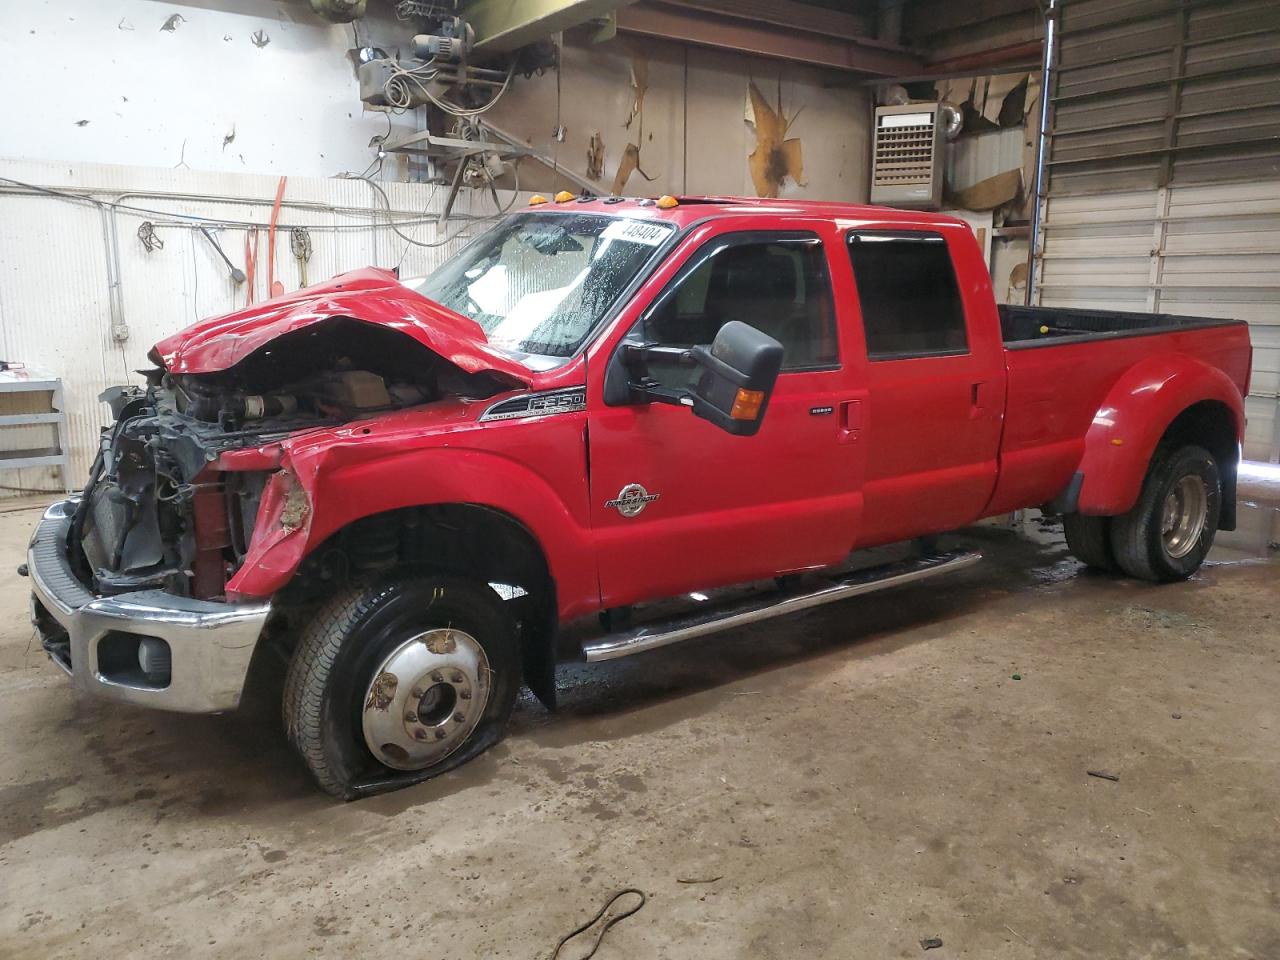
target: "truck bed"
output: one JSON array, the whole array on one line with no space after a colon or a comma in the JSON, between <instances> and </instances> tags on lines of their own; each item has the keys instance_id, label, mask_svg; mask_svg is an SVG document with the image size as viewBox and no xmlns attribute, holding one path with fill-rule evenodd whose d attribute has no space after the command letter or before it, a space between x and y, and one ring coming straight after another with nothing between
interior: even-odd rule
<instances>
[{"instance_id":1,"label":"truck bed","mask_svg":"<svg viewBox=\"0 0 1280 960\"><path fill-rule=\"evenodd\" d=\"M1151 335L1240 323L1235 320L1152 313L1006 305L998 305L1002 336L1007 349L1016 350L1087 341Z\"/></svg>"},{"instance_id":2,"label":"truck bed","mask_svg":"<svg viewBox=\"0 0 1280 960\"><path fill-rule=\"evenodd\" d=\"M1002 306L998 307L1006 351L1007 389L1000 476L989 510L994 514L1053 499L1068 486L1083 456L1086 435L1118 380L1135 366L1168 355L1188 356L1224 371L1243 394L1247 389L1251 356L1247 323L1234 320L1108 311Z\"/></svg>"}]
</instances>

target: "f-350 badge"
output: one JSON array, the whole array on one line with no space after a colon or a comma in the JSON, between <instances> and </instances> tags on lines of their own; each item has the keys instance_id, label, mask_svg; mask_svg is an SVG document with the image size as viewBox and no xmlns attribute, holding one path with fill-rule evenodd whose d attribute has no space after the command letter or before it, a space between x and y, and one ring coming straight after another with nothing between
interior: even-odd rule
<instances>
[{"instance_id":1,"label":"f-350 badge","mask_svg":"<svg viewBox=\"0 0 1280 960\"><path fill-rule=\"evenodd\" d=\"M608 500L605 504L605 508L616 508L621 516L629 518L639 515L645 508L647 504L658 499L660 495L656 493L650 494L641 484L633 483L623 487L616 498Z\"/></svg>"}]
</instances>

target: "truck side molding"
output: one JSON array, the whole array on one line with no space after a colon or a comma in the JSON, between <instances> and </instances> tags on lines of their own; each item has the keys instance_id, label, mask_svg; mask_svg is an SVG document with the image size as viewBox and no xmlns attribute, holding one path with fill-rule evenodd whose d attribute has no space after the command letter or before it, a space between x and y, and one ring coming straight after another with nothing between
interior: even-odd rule
<instances>
[{"instance_id":1,"label":"truck side molding","mask_svg":"<svg viewBox=\"0 0 1280 960\"><path fill-rule=\"evenodd\" d=\"M1227 374L1197 358L1177 353L1148 358L1132 367L1112 387L1085 436L1085 447L1078 473L1083 477L1075 510L1084 515L1113 516L1133 508L1157 445L1173 429L1187 441L1206 447L1220 462L1228 490L1224 489L1224 528L1234 521L1235 468L1245 421L1242 395Z\"/></svg>"}]
</instances>

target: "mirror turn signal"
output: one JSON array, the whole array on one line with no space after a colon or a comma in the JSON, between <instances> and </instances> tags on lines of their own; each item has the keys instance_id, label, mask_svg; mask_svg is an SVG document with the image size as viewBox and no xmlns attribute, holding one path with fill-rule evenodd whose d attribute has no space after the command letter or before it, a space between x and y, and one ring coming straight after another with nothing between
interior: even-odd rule
<instances>
[{"instance_id":1,"label":"mirror turn signal","mask_svg":"<svg viewBox=\"0 0 1280 960\"><path fill-rule=\"evenodd\" d=\"M759 418L765 398L765 392L761 390L750 390L738 388L735 399L730 411L730 418L737 420L755 421Z\"/></svg>"}]
</instances>

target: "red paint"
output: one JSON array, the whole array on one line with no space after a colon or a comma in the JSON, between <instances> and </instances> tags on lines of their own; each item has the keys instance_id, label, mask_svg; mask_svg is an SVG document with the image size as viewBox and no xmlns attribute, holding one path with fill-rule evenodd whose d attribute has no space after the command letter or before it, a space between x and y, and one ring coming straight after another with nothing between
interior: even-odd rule
<instances>
[{"instance_id":1,"label":"red paint","mask_svg":"<svg viewBox=\"0 0 1280 960\"><path fill-rule=\"evenodd\" d=\"M226 580L226 565L223 551L230 545L226 499L219 472L206 468L192 480L197 489L192 500L195 530L196 555L193 561L193 594L200 599L208 599L223 596Z\"/></svg>"},{"instance_id":2,"label":"red paint","mask_svg":"<svg viewBox=\"0 0 1280 960\"><path fill-rule=\"evenodd\" d=\"M268 291L270 297L279 297L284 291L283 284L278 281L275 276L275 243L277 224L282 201L288 177L281 176L279 181L269 225L268 234Z\"/></svg>"},{"instance_id":3,"label":"red paint","mask_svg":"<svg viewBox=\"0 0 1280 960\"><path fill-rule=\"evenodd\" d=\"M1200 400L1218 400L1231 410L1237 423L1237 440L1244 436L1244 393L1251 359L1248 328L1244 324L1157 335L1008 352L1009 396L1002 447L1002 470L989 513L1000 513L1050 499L1063 489L1078 469L1086 475L1079 508L1088 515L1113 515L1129 509L1135 501L1151 455L1160 436L1179 413Z\"/></svg>"},{"instance_id":4,"label":"red paint","mask_svg":"<svg viewBox=\"0 0 1280 960\"><path fill-rule=\"evenodd\" d=\"M835 370L783 372L780 376L759 433L751 438L734 437L690 415L687 409L662 404L607 407L601 399L607 360L642 311L693 253L717 235L779 226L755 216L741 214L717 218L686 237L606 335L587 349L587 388L591 470L590 507L603 607L618 606L647 598L756 579L837 562L850 550L862 515L861 477L867 463L865 446L840 442L840 417L809 415L813 407L838 407L846 401L866 401L865 362L847 362ZM789 216L781 229L811 231L823 238L837 305L852 296L852 272L835 224L828 218ZM638 518L626 518L604 504L633 481L660 495ZM842 356L858 357L847 327L840 331Z\"/></svg>"},{"instance_id":5,"label":"red paint","mask_svg":"<svg viewBox=\"0 0 1280 960\"><path fill-rule=\"evenodd\" d=\"M1251 352L1245 325L1006 351L985 266L967 225L933 214L837 204L723 198L713 202L685 202L671 210L597 201L544 207L665 219L687 229L673 251L581 354L551 372L534 372L488 344L477 324L400 286L388 271L368 269L201 324L156 345L161 358L174 373L223 370L277 336L329 317L346 316L399 329L469 371L490 370L520 386L487 401L449 400L339 427L311 430L262 447L223 454L216 466L224 470L280 469L267 485L248 558L226 587L230 597L266 597L286 584L303 558L331 535L362 516L418 504L469 503L502 511L526 527L541 545L556 585L560 616L565 620L612 606L831 564L851 550L963 526L980 518L1046 502L1064 491L1076 470L1085 472L1081 509L1093 513L1120 513L1133 504L1155 444L1173 418L1193 403L1215 399L1232 411L1239 440ZM605 406L602 391L609 360L644 309L699 246L718 234L743 230L810 230L824 241L838 313L840 368L782 373L758 435L736 438L674 406ZM966 315L969 349L966 355L868 362L855 283L843 240L850 228L941 232L953 258ZM537 418L480 422L489 404L520 392L586 384L587 410ZM603 504L633 482L660 496L630 520ZM295 483L308 506L298 526L281 526Z\"/></svg>"},{"instance_id":6,"label":"red paint","mask_svg":"<svg viewBox=\"0 0 1280 960\"><path fill-rule=\"evenodd\" d=\"M868 427L866 439L867 473L864 488L866 519L858 535L861 544L882 543L963 526L982 514L996 485L1005 392L1005 359L998 318L986 268L969 227L944 220L939 229L947 239L966 316L969 353L962 356L940 356L878 361L868 365ZM848 300L850 315L859 311L856 295ZM888 220L868 227L893 227ZM849 318L861 330L860 315Z\"/></svg>"}]
</instances>

